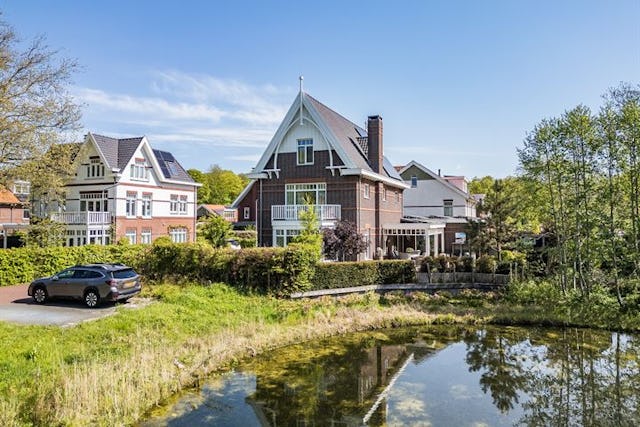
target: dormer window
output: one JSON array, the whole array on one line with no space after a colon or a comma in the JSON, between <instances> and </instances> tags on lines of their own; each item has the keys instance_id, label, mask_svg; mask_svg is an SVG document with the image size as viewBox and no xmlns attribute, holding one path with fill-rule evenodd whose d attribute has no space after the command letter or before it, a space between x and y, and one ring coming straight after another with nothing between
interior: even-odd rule
<instances>
[{"instance_id":1,"label":"dormer window","mask_svg":"<svg viewBox=\"0 0 640 427\"><path fill-rule=\"evenodd\" d=\"M86 167L86 174L87 178L97 178L105 176L105 168L98 156L94 156L89 159L89 163Z\"/></svg>"},{"instance_id":2,"label":"dormer window","mask_svg":"<svg viewBox=\"0 0 640 427\"><path fill-rule=\"evenodd\" d=\"M135 159L135 163L131 165L130 172L131 179L137 180L148 181L149 179L148 165L144 159Z\"/></svg>"},{"instance_id":3,"label":"dormer window","mask_svg":"<svg viewBox=\"0 0 640 427\"><path fill-rule=\"evenodd\" d=\"M296 141L298 142L297 152L297 165L309 165L314 163L313 154L313 139L300 139Z\"/></svg>"}]
</instances>

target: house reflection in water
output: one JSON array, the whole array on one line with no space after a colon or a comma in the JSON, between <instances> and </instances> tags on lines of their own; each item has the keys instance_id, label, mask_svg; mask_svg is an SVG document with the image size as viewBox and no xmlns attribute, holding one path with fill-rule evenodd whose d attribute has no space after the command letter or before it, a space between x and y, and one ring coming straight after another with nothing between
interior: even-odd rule
<instances>
[{"instance_id":1,"label":"house reflection in water","mask_svg":"<svg viewBox=\"0 0 640 427\"><path fill-rule=\"evenodd\" d=\"M436 351L431 347L414 344L412 345L376 345L366 348L354 346L339 354L326 355L313 361L303 360L294 361L282 367L278 375L269 374L263 375L256 370L256 391L245 400L253 409L262 426L345 426L380 425L386 424L386 397L396 379L410 362L418 362Z\"/></svg>"}]
</instances>

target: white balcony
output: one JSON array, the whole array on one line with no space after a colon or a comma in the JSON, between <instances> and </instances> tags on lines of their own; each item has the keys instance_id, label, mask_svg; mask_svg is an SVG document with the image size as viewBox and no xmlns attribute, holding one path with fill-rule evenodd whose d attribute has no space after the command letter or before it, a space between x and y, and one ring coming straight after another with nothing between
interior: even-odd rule
<instances>
[{"instance_id":1,"label":"white balcony","mask_svg":"<svg viewBox=\"0 0 640 427\"><path fill-rule=\"evenodd\" d=\"M53 213L51 219L54 221L70 225L110 225L112 216L110 212L95 212L86 211L82 212L75 212Z\"/></svg>"},{"instance_id":2,"label":"white balcony","mask_svg":"<svg viewBox=\"0 0 640 427\"><path fill-rule=\"evenodd\" d=\"M271 210L271 215L272 221L300 221L300 213L308 210L310 208L306 205L272 205ZM316 215L320 222L336 221L341 219L341 205L315 205Z\"/></svg>"}]
</instances>

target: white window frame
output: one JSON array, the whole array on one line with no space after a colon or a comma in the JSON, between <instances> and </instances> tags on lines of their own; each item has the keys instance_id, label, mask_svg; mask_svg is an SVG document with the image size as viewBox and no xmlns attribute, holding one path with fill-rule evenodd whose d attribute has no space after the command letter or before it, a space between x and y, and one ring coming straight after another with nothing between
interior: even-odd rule
<instances>
[{"instance_id":1,"label":"white window frame","mask_svg":"<svg viewBox=\"0 0 640 427\"><path fill-rule=\"evenodd\" d=\"M417 188L418 180L416 175L412 175L411 178L411 188Z\"/></svg>"},{"instance_id":2,"label":"white window frame","mask_svg":"<svg viewBox=\"0 0 640 427\"><path fill-rule=\"evenodd\" d=\"M153 195L150 193L142 193L141 202L141 216L144 218L151 218L152 216L152 205Z\"/></svg>"},{"instance_id":3,"label":"white window frame","mask_svg":"<svg viewBox=\"0 0 640 427\"><path fill-rule=\"evenodd\" d=\"M187 213L188 197L189 196L184 195L180 195L179 198L179 214L184 215L188 214Z\"/></svg>"},{"instance_id":4,"label":"white window frame","mask_svg":"<svg viewBox=\"0 0 640 427\"><path fill-rule=\"evenodd\" d=\"M314 183L307 183L285 184L285 205L305 205L304 196L306 194L313 194L313 203L316 205L322 205L326 204L326 183ZM301 197L297 196L301 193Z\"/></svg>"},{"instance_id":5,"label":"white window frame","mask_svg":"<svg viewBox=\"0 0 640 427\"><path fill-rule=\"evenodd\" d=\"M301 230L297 229L275 229L274 232L273 246L278 247L286 247L294 237L299 235Z\"/></svg>"},{"instance_id":6,"label":"white window frame","mask_svg":"<svg viewBox=\"0 0 640 427\"><path fill-rule=\"evenodd\" d=\"M143 244L151 244L152 242L152 230L149 228L144 228L141 230L140 237L140 243Z\"/></svg>"},{"instance_id":7,"label":"white window frame","mask_svg":"<svg viewBox=\"0 0 640 427\"><path fill-rule=\"evenodd\" d=\"M453 215L453 200L451 199L444 199L443 202L443 215L448 217L452 217Z\"/></svg>"},{"instance_id":8,"label":"white window frame","mask_svg":"<svg viewBox=\"0 0 640 427\"><path fill-rule=\"evenodd\" d=\"M170 213L173 214L178 214L179 212L179 195L177 194L171 194L170 197Z\"/></svg>"},{"instance_id":9,"label":"white window frame","mask_svg":"<svg viewBox=\"0 0 640 427\"><path fill-rule=\"evenodd\" d=\"M250 215L251 209L250 207L244 207L243 212L243 218L246 220L250 219Z\"/></svg>"},{"instance_id":10,"label":"white window frame","mask_svg":"<svg viewBox=\"0 0 640 427\"><path fill-rule=\"evenodd\" d=\"M128 218L135 218L136 216L137 194L137 192L127 192L126 195L126 210L125 210L127 219Z\"/></svg>"},{"instance_id":11,"label":"white window frame","mask_svg":"<svg viewBox=\"0 0 640 427\"><path fill-rule=\"evenodd\" d=\"M86 177L89 179L93 179L103 177L105 176L105 169L104 164L100 161L99 157L89 158L89 164L86 165Z\"/></svg>"},{"instance_id":12,"label":"white window frame","mask_svg":"<svg viewBox=\"0 0 640 427\"><path fill-rule=\"evenodd\" d=\"M297 139L297 152L296 157L297 161L297 165L314 165L313 142L312 138Z\"/></svg>"},{"instance_id":13,"label":"white window frame","mask_svg":"<svg viewBox=\"0 0 640 427\"><path fill-rule=\"evenodd\" d=\"M387 191L386 188L383 187L382 190L382 201L387 201L387 193L386 195Z\"/></svg>"},{"instance_id":14,"label":"white window frame","mask_svg":"<svg viewBox=\"0 0 640 427\"><path fill-rule=\"evenodd\" d=\"M130 177L132 180L143 181L149 181L149 176L148 165L144 159L136 159L134 163L130 167Z\"/></svg>"},{"instance_id":15,"label":"white window frame","mask_svg":"<svg viewBox=\"0 0 640 427\"><path fill-rule=\"evenodd\" d=\"M126 229L125 234L125 236L128 240L130 244L136 244L137 242L137 230L135 229Z\"/></svg>"},{"instance_id":16,"label":"white window frame","mask_svg":"<svg viewBox=\"0 0 640 427\"><path fill-rule=\"evenodd\" d=\"M363 197L366 199L370 199L370 185L366 183L364 184Z\"/></svg>"},{"instance_id":17,"label":"white window frame","mask_svg":"<svg viewBox=\"0 0 640 427\"><path fill-rule=\"evenodd\" d=\"M186 227L177 227L179 228L174 228L169 231L169 235L173 243L186 243L188 240L188 231Z\"/></svg>"}]
</instances>

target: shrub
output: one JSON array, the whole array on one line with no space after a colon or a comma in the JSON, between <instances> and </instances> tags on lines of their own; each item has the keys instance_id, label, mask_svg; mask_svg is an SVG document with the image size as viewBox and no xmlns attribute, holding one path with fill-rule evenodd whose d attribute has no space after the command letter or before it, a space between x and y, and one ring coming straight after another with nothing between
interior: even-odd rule
<instances>
[{"instance_id":1,"label":"shrub","mask_svg":"<svg viewBox=\"0 0 640 427\"><path fill-rule=\"evenodd\" d=\"M371 261L328 263L318 264L312 284L312 289L328 289L377 284L408 283L415 281L415 267L412 261L408 260L386 260L384 261Z\"/></svg>"},{"instance_id":2,"label":"shrub","mask_svg":"<svg viewBox=\"0 0 640 427\"><path fill-rule=\"evenodd\" d=\"M242 248L248 248L257 246L257 232L254 230L235 230L231 232L231 238L235 239L239 243Z\"/></svg>"},{"instance_id":3,"label":"shrub","mask_svg":"<svg viewBox=\"0 0 640 427\"><path fill-rule=\"evenodd\" d=\"M484 255L476 261L477 271L481 273L494 273L497 267L497 264L494 257L488 255Z\"/></svg>"}]
</instances>

